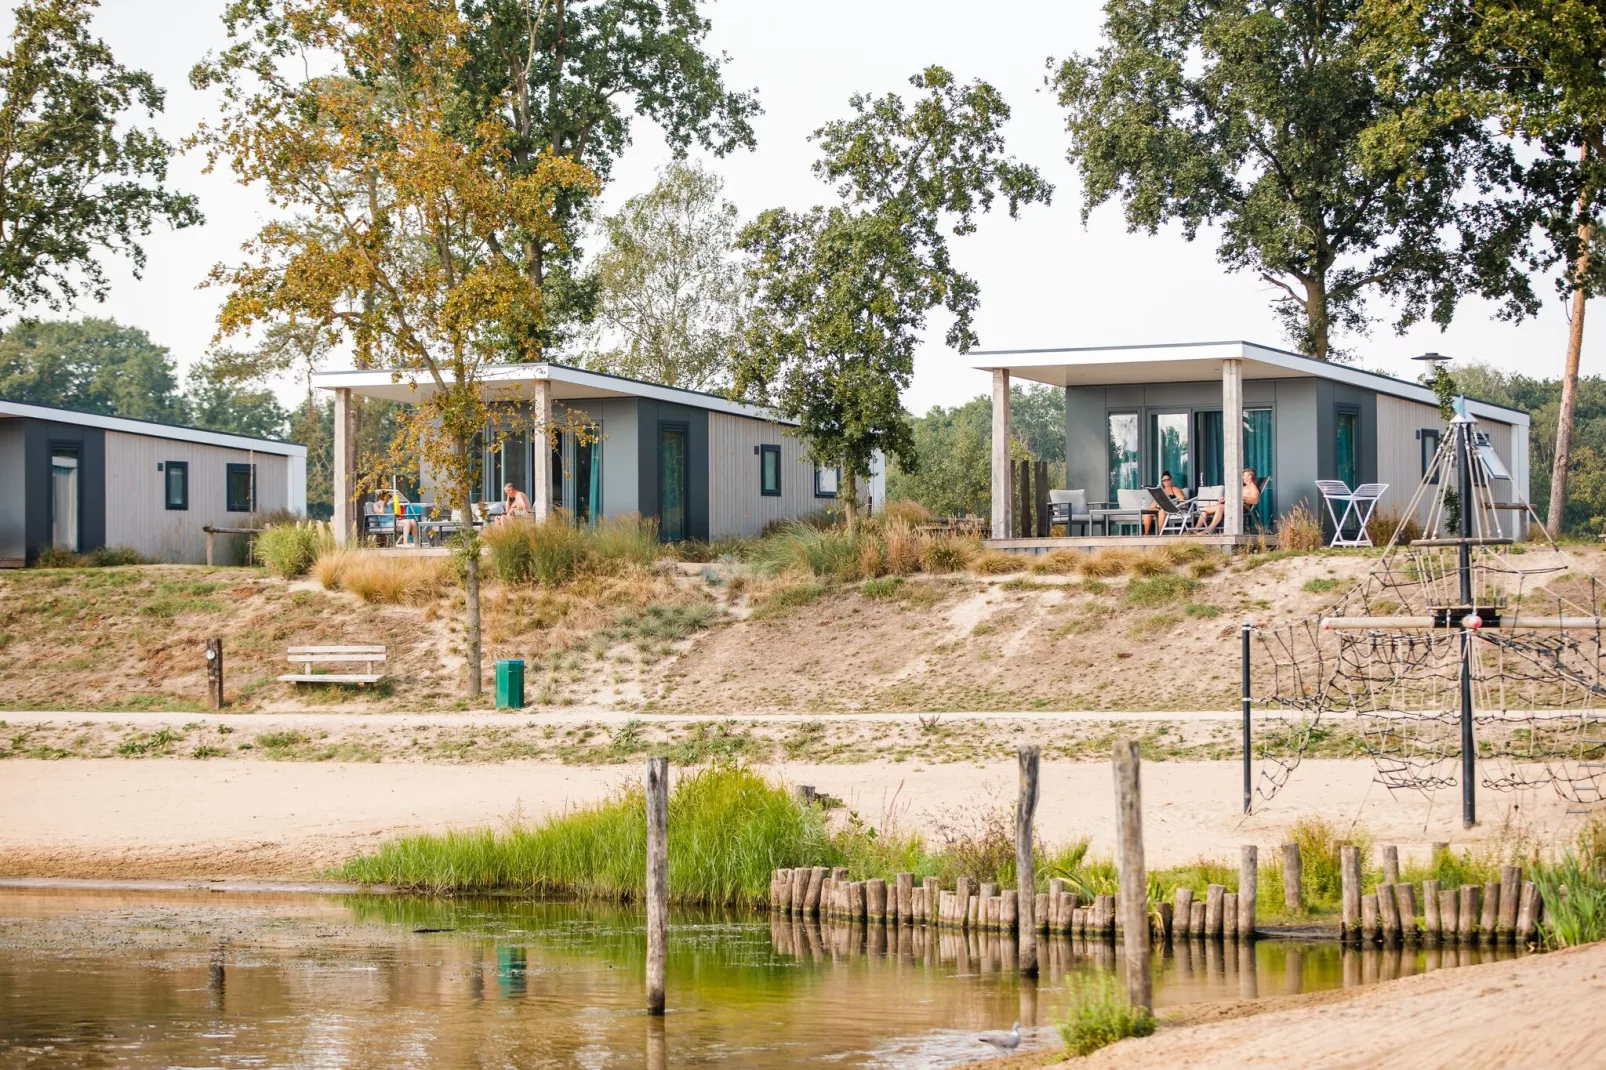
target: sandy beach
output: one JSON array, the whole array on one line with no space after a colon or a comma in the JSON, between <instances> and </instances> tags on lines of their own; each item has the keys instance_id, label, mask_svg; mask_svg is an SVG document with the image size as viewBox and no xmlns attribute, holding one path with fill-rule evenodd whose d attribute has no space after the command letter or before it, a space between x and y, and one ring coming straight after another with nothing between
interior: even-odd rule
<instances>
[{"instance_id":1,"label":"sandy beach","mask_svg":"<svg viewBox=\"0 0 1606 1070\"><path fill-rule=\"evenodd\" d=\"M602 797L639 773L639 765L575 766L523 761L479 764L210 761L63 760L7 760L0 784L0 875L116 878L307 877L396 835L537 819ZM1356 821L1381 842L1397 843L1406 857L1426 856L1435 840L1465 844L1541 837L1553 843L1571 835L1579 820L1553 792L1480 793L1480 825L1469 833L1462 830L1457 793L1393 795L1374 783L1371 762L1326 760L1305 762L1283 792L1246 819L1241 812L1241 766L1234 762L1154 762L1144 765L1145 840L1151 866L1167 866L1203 857L1235 857L1240 843L1257 843L1269 850L1300 817L1319 816L1345 827ZM878 827L890 822L934 835L1013 804L1017 773L1014 763L924 765L884 762L860 765L773 764L758 769L790 784L812 784ZM1113 854L1113 793L1108 762L1044 762L1038 822L1042 837L1050 844L1090 836L1094 854Z\"/></svg>"}]
</instances>

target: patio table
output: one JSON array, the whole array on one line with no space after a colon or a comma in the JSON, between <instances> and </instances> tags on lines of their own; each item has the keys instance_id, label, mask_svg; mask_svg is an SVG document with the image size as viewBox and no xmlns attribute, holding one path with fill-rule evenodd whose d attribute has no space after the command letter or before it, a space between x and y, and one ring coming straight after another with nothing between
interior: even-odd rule
<instances>
[{"instance_id":1,"label":"patio table","mask_svg":"<svg viewBox=\"0 0 1606 1070\"><path fill-rule=\"evenodd\" d=\"M1102 525L1106 536L1112 534L1111 527L1112 521L1123 524L1131 523L1141 531L1143 510L1124 509L1115 507L1094 507L1090 509L1091 525Z\"/></svg>"}]
</instances>

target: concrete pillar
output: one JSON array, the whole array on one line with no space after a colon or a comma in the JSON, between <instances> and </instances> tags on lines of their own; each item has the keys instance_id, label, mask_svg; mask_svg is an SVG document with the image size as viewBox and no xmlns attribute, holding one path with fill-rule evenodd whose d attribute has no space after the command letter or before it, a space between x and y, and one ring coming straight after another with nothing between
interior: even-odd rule
<instances>
[{"instance_id":1,"label":"concrete pillar","mask_svg":"<svg viewBox=\"0 0 1606 1070\"><path fill-rule=\"evenodd\" d=\"M1243 535L1243 509L1242 476L1244 465L1243 385L1241 359L1226 359L1222 361L1223 383L1223 473L1226 511L1222 530L1229 535Z\"/></svg>"},{"instance_id":2,"label":"concrete pillar","mask_svg":"<svg viewBox=\"0 0 1606 1070\"><path fill-rule=\"evenodd\" d=\"M549 431L552 426L552 386L549 379L536 379L533 385L532 413L533 417L532 438L531 509L536 520L543 520L549 516L553 508L554 494L551 456L552 444L549 438Z\"/></svg>"},{"instance_id":3,"label":"concrete pillar","mask_svg":"<svg viewBox=\"0 0 1606 1070\"><path fill-rule=\"evenodd\" d=\"M1010 378L1007 370L996 368L993 372L991 496L991 532L994 539L1010 538L1012 526L1010 400Z\"/></svg>"},{"instance_id":4,"label":"concrete pillar","mask_svg":"<svg viewBox=\"0 0 1606 1070\"><path fill-rule=\"evenodd\" d=\"M359 533L357 505L355 501L358 463L358 435L350 388L337 388L334 392L334 439L333 506L332 528L336 544L343 545L355 541Z\"/></svg>"}]
</instances>

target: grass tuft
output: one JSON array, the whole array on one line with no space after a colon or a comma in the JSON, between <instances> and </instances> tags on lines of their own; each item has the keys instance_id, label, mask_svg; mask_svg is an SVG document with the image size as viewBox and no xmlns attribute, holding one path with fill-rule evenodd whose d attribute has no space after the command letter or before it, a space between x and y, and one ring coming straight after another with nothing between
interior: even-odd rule
<instances>
[{"instance_id":1,"label":"grass tuft","mask_svg":"<svg viewBox=\"0 0 1606 1070\"><path fill-rule=\"evenodd\" d=\"M1130 1003L1120 981L1113 974L1096 973L1068 980L1070 1004L1059 1027L1068 1048L1077 1055L1084 1056L1127 1037L1141 1037L1153 1034L1156 1021L1151 1013Z\"/></svg>"}]
</instances>

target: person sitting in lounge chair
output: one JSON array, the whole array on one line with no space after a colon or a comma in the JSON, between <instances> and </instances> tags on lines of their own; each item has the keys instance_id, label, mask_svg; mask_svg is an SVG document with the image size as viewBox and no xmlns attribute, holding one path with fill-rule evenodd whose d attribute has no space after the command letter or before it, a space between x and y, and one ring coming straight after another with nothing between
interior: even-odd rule
<instances>
[{"instance_id":1,"label":"person sitting in lounge chair","mask_svg":"<svg viewBox=\"0 0 1606 1070\"><path fill-rule=\"evenodd\" d=\"M1212 534L1224 520L1226 509L1225 499L1203 507L1195 530L1205 534ZM1258 505L1261 493L1255 470L1251 467L1246 467L1243 471L1242 479L1243 509L1246 514Z\"/></svg>"},{"instance_id":2,"label":"person sitting in lounge chair","mask_svg":"<svg viewBox=\"0 0 1606 1070\"><path fill-rule=\"evenodd\" d=\"M1163 471L1161 475L1160 490L1180 504L1187 500L1186 492L1174 484L1170 471ZM1142 517L1144 534L1153 534L1156 529L1159 509L1156 507L1143 510Z\"/></svg>"},{"instance_id":3,"label":"person sitting in lounge chair","mask_svg":"<svg viewBox=\"0 0 1606 1070\"><path fill-rule=\"evenodd\" d=\"M502 519L506 519L519 516L527 517L533 514L528 497L511 482L504 485L504 498L506 510Z\"/></svg>"}]
</instances>

